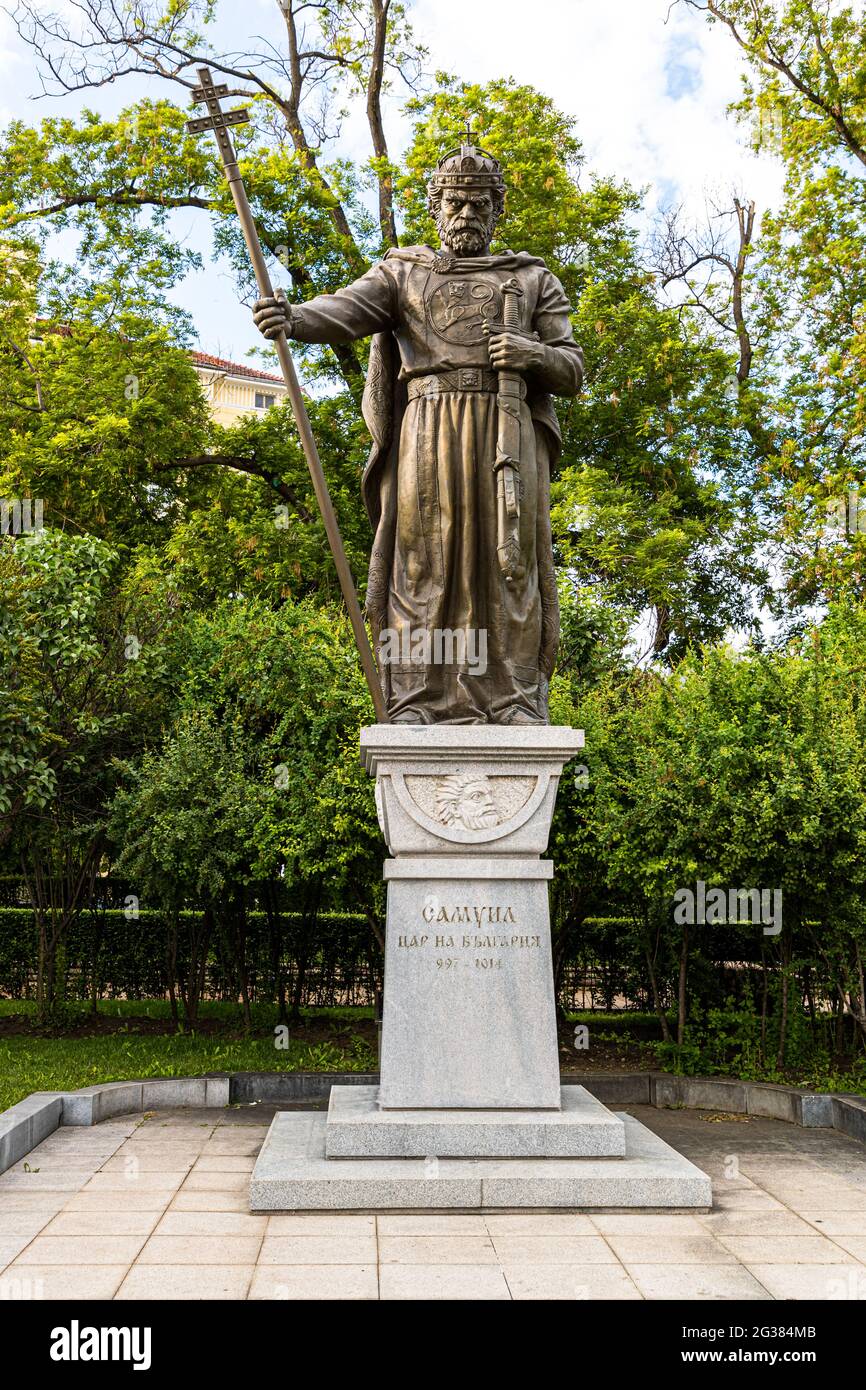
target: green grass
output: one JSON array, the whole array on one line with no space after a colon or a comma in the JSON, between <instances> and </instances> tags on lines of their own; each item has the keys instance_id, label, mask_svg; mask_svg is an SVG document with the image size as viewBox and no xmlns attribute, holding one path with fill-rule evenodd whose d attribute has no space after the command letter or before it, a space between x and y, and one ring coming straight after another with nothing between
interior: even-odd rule
<instances>
[{"instance_id":1,"label":"green grass","mask_svg":"<svg viewBox=\"0 0 866 1390\"><path fill-rule=\"evenodd\" d=\"M294 1042L285 1050L276 1049L272 1038L233 1039L174 1034L165 1036L51 1037L10 1037L0 1040L0 1111L35 1091L76 1089L102 1082L160 1077L193 1076L216 1071L376 1071L377 1057L364 1040L357 1036L344 1047L330 1041L311 1045Z\"/></svg>"}]
</instances>

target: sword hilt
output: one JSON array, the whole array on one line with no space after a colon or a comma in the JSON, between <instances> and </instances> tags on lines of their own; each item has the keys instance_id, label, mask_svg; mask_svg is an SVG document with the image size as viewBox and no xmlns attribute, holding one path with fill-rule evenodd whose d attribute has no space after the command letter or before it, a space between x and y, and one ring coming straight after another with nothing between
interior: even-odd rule
<instances>
[{"instance_id":1,"label":"sword hilt","mask_svg":"<svg viewBox=\"0 0 866 1390\"><path fill-rule=\"evenodd\" d=\"M520 328L520 313L519 298L524 294L517 277L513 277L502 284L503 306L503 324L506 329Z\"/></svg>"}]
</instances>

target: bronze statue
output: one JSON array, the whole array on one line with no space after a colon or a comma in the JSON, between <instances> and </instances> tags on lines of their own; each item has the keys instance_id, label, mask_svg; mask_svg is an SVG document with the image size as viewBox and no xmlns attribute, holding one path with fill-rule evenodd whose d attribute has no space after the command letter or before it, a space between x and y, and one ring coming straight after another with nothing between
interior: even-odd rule
<instances>
[{"instance_id":1,"label":"bronze statue","mask_svg":"<svg viewBox=\"0 0 866 1390\"><path fill-rule=\"evenodd\" d=\"M559 624L549 511L550 472L562 439L550 395L574 396L582 384L583 356L573 337L564 289L541 259L519 251L490 255L492 234L504 208L505 184L500 166L467 132L463 145L443 156L429 185L429 202L443 249L416 246L389 250L384 259L346 288L290 307L281 291L255 303L254 321L267 338L283 332L298 341L340 344L374 334L362 409L374 443L362 482L364 499L375 532L366 599L390 718L394 723L548 723L547 692L558 643Z\"/></svg>"}]
</instances>

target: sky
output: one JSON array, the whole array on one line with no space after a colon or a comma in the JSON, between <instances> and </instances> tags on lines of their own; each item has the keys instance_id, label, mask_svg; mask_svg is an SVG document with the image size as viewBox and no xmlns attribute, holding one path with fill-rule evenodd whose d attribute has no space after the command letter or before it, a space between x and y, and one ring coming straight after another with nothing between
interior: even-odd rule
<instances>
[{"instance_id":1,"label":"sky","mask_svg":"<svg viewBox=\"0 0 866 1390\"><path fill-rule=\"evenodd\" d=\"M575 118L589 170L626 179L646 192L647 223L658 209L679 203L698 218L708 195L736 190L755 200L759 213L780 202L782 170L771 156L750 151L747 133L725 109L739 95L742 63L734 41L685 5L667 0L532 0L416 0L411 8L416 34L430 50L429 70L443 69L477 83L506 75L537 87ZM228 266L212 261L206 212L185 211L174 216L171 229L178 240L204 253L206 265L174 295L192 314L201 350L240 360L260 343L247 308L239 302ZM33 124L51 113L73 115L86 104L109 116L141 95L177 97L181 89L150 77L58 99L42 97L33 58L0 8L0 125L15 117ZM280 42L278 0L247 0L243 6L229 4L224 32L229 44L241 49L257 34ZM356 110L344 124L340 141L326 153L347 156L367 154L367 132L362 110ZM386 111L389 145L395 155L408 143L409 128L396 92ZM66 8L66 0L51 0L54 12Z\"/></svg>"}]
</instances>

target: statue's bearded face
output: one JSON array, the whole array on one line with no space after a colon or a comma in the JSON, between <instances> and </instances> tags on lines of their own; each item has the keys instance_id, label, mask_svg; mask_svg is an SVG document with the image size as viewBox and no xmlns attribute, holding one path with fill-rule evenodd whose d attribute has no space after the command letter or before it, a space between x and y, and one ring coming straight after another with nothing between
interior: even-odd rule
<instances>
[{"instance_id":1,"label":"statue's bearded face","mask_svg":"<svg viewBox=\"0 0 866 1390\"><path fill-rule=\"evenodd\" d=\"M498 215L498 210L490 193L477 187L451 187L443 190L435 211L438 232L441 243L457 256L468 256L483 254L488 251Z\"/></svg>"}]
</instances>

